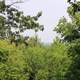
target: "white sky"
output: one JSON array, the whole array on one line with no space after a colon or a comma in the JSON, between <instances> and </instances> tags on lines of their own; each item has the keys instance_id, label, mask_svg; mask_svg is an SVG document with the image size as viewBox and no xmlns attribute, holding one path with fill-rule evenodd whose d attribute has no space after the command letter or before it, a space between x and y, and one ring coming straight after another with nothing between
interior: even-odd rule
<instances>
[{"instance_id":1,"label":"white sky","mask_svg":"<svg viewBox=\"0 0 80 80\"><path fill-rule=\"evenodd\" d=\"M18 4L17 6L19 6L19 8L23 11L25 11L23 12L27 15L35 15L40 11L44 12L42 13L44 14L40 17L39 22L45 26L45 28L44 32L39 32L38 34L41 39L42 42L48 43L53 41L53 37L54 39L56 35L56 33L52 31L55 26L56 28L57 23L60 18L60 17L64 16L67 17L68 16L66 11L67 7L68 3L67 5L67 0L25 0L25 3L21 3L20 6ZM11 0L14 1L16 0ZM26 33L25 34L26 36Z\"/></svg>"}]
</instances>

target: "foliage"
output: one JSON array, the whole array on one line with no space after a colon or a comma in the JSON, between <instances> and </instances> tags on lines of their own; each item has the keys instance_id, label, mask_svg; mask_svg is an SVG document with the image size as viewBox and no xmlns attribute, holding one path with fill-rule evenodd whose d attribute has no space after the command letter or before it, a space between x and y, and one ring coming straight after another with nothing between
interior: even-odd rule
<instances>
[{"instance_id":1,"label":"foliage","mask_svg":"<svg viewBox=\"0 0 80 80\"><path fill-rule=\"evenodd\" d=\"M52 79L56 80L56 79L58 80L63 79L66 72L68 68L72 61L71 62L71 57L68 56L67 51L67 47L62 43L58 41L58 40L53 43L50 47L46 47L39 44L38 44L34 46L30 46L26 48L20 45L20 47L18 46L19 47L14 46L14 44L12 45L8 42L10 41L2 40L0 42L1 46L0 44L0 52L2 52L1 55L2 53L5 60L6 58L5 62L3 61L0 62L0 79L3 80L12 80L10 79L15 80L54 80Z\"/></svg>"},{"instance_id":2,"label":"foliage","mask_svg":"<svg viewBox=\"0 0 80 80\"><path fill-rule=\"evenodd\" d=\"M56 28L55 27L55 31L61 35L61 40L63 43L67 43L68 45L68 52L66 53L70 54L68 55L72 57L72 62L67 71L66 70L65 78L66 76L66 80L80 80L80 71L79 73L80 69L80 66L79 68L80 64L80 9L79 11L80 7L80 2L74 2L76 3L71 2L69 8L68 6L68 10L67 11L71 19L71 21L69 21L65 18L64 17L60 19L58 24ZM75 7L76 5L78 7ZM75 6L73 6L74 4Z\"/></svg>"},{"instance_id":3,"label":"foliage","mask_svg":"<svg viewBox=\"0 0 80 80\"><path fill-rule=\"evenodd\" d=\"M19 40L21 43L20 39L21 41L21 37L20 33L22 33L26 30L30 30L31 29L35 31L36 32L39 30L43 31L44 30L44 26L39 24L38 19L42 14L42 12L37 12L39 13L35 16L31 16L29 15L25 16L23 12L18 10L18 9L13 6L15 3L18 3L16 2L11 4L9 4L7 5L5 0L1 0L3 1L0 1L0 5L1 3L0 8L0 38L4 39L7 38L16 43L16 45L17 47ZM25 43L25 40L23 40L23 43ZM11 30L14 29L15 29L15 31Z\"/></svg>"},{"instance_id":4,"label":"foliage","mask_svg":"<svg viewBox=\"0 0 80 80\"><path fill-rule=\"evenodd\" d=\"M80 40L78 39L76 40L75 40L70 43L69 42L68 54L73 57L72 60L71 66L69 67L67 72L66 75L68 80L77 80L75 79L79 80L80 79L79 75L80 75L79 69L80 71L80 66L79 68L80 62Z\"/></svg>"},{"instance_id":5,"label":"foliage","mask_svg":"<svg viewBox=\"0 0 80 80\"><path fill-rule=\"evenodd\" d=\"M37 22L38 18L42 15L42 12L39 12L36 16L30 17L32 16L24 16L24 14L13 7L11 6L13 5L6 5L4 1L6 1L5 0L1 1L0 2L0 14L2 14L0 17L0 38L1 36L0 43L0 80L80 80L80 39L79 41L80 37L80 18L79 20L80 12L78 11L76 11L74 15L74 7L71 3L67 10L71 19L71 21L69 21L64 17L60 19L58 24L56 28L55 27L55 31L61 35L61 38L56 38L51 45L48 45L46 46L41 43L40 42L37 38L37 36L34 38L29 38L29 40L27 41L28 37L26 37L27 39L26 39L19 35L20 33L18 32L24 32L25 29L33 29L35 30L35 34L38 30L42 30L44 29L42 25L41 25ZM11 32L11 28L19 29L19 31L15 33ZM77 2L75 3L79 6L80 5L79 2ZM28 43L28 45L26 46L22 43ZM17 39L18 40L16 40L15 35L16 33ZM11 43L13 44L10 44L10 40L11 38ZM14 44L16 41L16 47L15 44ZM17 42L20 42L18 45ZM7 39L5 38L6 36L7 38ZM5 16L6 14L6 18Z\"/></svg>"},{"instance_id":6,"label":"foliage","mask_svg":"<svg viewBox=\"0 0 80 80\"><path fill-rule=\"evenodd\" d=\"M74 6L72 6L72 4L70 4L70 6L68 8L67 12L68 12L69 15L71 19L71 21L68 21L65 17L62 18L59 20L59 22L56 28L55 28L55 31L57 31L57 33L60 33L61 34L62 39L64 39L64 40L69 42L69 41L75 40L80 38L80 32L79 32L80 31L80 22L79 21L80 21L80 17L79 16L80 16L80 13L79 10L77 10L77 8L76 9L77 11L75 12L75 14L72 13L75 11L73 9L74 9ZM79 7L80 6L80 2L76 2L76 4ZM75 3L72 3L75 4ZM73 14L73 15L72 14Z\"/></svg>"}]
</instances>

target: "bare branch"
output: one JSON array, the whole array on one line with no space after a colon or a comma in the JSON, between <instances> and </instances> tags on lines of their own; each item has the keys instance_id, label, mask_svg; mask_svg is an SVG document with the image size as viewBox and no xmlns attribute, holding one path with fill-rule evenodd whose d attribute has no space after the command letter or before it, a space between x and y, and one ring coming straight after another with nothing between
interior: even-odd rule
<instances>
[{"instance_id":1,"label":"bare branch","mask_svg":"<svg viewBox=\"0 0 80 80\"><path fill-rule=\"evenodd\" d=\"M15 4L20 3L24 3L24 2L20 0L21 1L17 1L11 4L10 5L9 7Z\"/></svg>"}]
</instances>

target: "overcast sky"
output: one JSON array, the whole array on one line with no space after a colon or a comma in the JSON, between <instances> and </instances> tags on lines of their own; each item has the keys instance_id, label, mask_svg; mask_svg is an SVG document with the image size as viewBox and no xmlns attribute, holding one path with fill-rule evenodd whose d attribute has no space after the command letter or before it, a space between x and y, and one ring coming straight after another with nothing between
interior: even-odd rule
<instances>
[{"instance_id":1,"label":"overcast sky","mask_svg":"<svg viewBox=\"0 0 80 80\"><path fill-rule=\"evenodd\" d=\"M39 32L38 34L41 39L42 42L48 43L52 41L53 41L53 39L56 35L56 33L52 31L55 26L56 28L57 23L60 18L60 17L64 16L67 17L68 16L66 11L67 7L67 5L68 5L66 0L25 0L25 2L21 4L19 5L21 6L17 5L17 7L19 7L25 14L26 15L35 15L40 11L44 12L43 13L43 14L40 18L39 20L40 24L43 24L45 28L44 32ZM11 0L14 1L16 0ZM26 33L25 34L26 36Z\"/></svg>"}]
</instances>

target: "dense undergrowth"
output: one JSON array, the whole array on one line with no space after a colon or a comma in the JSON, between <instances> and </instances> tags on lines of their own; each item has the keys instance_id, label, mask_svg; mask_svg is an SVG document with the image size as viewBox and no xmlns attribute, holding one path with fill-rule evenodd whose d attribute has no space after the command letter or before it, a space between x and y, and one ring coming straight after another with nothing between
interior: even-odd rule
<instances>
[{"instance_id":1,"label":"dense undergrowth","mask_svg":"<svg viewBox=\"0 0 80 80\"><path fill-rule=\"evenodd\" d=\"M61 80L66 79L65 75L69 67L72 62L72 57L69 56L67 52L68 52L67 49L68 51L66 44L63 43L58 40L54 41L54 43L52 45L48 46L47 47L42 45L38 44L34 46L28 46L26 47L22 44L18 45L17 48L14 44L10 44L9 41L5 40L0 40L0 79L3 80Z\"/></svg>"}]
</instances>

